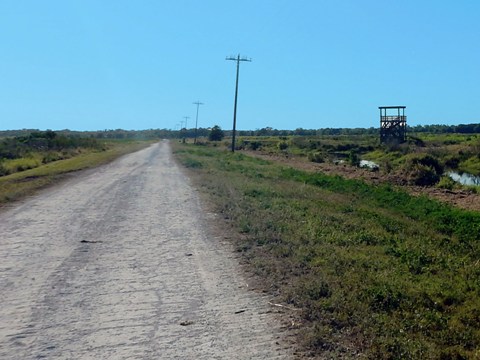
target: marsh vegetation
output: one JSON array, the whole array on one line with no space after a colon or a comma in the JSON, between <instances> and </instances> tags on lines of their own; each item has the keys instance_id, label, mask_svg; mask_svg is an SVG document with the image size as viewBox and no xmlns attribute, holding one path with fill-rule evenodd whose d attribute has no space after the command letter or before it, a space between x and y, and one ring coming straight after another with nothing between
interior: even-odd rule
<instances>
[{"instance_id":1,"label":"marsh vegetation","mask_svg":"<svg viewBox=\"0 0 480 360\"><path fill-rule=\"evenodd\" d=\"M362 160L374 162L383 173L392 174L410 184L426 186L437 185L443 177L448 177L447 172L452 171L460 173L467 173L473 176L480 176L480 135L474 134L419 134L410 134L406 143L385 145L379 143L377 135L329 135L307 136L253 137L245 137L240 139L238 148L242 149L289 156L303 157L313 162L345 162L351 165L358 166Z\"/></svg>"}]
</instances>

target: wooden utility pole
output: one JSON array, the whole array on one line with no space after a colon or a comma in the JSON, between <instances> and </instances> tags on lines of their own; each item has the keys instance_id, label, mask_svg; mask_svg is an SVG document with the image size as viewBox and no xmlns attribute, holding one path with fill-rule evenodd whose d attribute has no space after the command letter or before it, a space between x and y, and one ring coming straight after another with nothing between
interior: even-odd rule
<instances>
[{"instance_id":1,"label":"wooden utility pole","mask_svg":"<svg viewBox=\"0 0 480 360\"><path fill-rule=\"evenodd\" d=\"M186 131L187 129L187 120L191 117L187 116L182 117L185 119L185 126L184 127Z\"/></svg>"},{"instance_id":2,"label":"wooden utility pole","mask_svg":"<svg viewBox=\"0 0 480 360\"><path fill-rule=\"evenodd\" d=\"M195 126L194 145L195 143L196 145L197 137L197 132L198 122L198 118L199 106L204 104L199 101L196 102L192 103L196 105L197 105L196 119Z\"/></svg>"},{"instance_id":3,"label":"wooden utility pole","mask_svg":"<svg viewBox=\"0 0 480 360\"><path fill-rule=\"evenodd\" d=\"M239 70L239 66L241 61L244 61L251 62L251 59L244 57L240 57L240 54L238 54L237 57L227 57L226 60L230 60L235 61L237 62L236 77L235 97L234 104L233 126L232 137L232 142L231 151L234 152L235 150L235 144L236 122L237 100L238 94L238 90Z\"/></svg>"}]
</instances>

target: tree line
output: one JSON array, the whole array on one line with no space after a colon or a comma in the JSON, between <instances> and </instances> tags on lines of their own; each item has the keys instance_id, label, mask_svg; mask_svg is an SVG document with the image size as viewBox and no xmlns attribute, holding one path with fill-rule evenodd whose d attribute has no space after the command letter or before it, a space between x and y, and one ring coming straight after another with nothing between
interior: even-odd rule
<instances>
[{"instance_id":1,"label":"tree line","mask_svg":"<svg viewBox=\"0 0 480 360\"><path fill-rule=\"evenodd\" d=\"M117 139L143 139L148 140L157 139L186 138L203 137L208 138L213 128L200 128L196 129L192 128L184 128L179 130L165 129L132 130L114 129L110 129L94 131L83 131L59 130L54 132L60 136L71 138ZM311 129L297 128L293 130L287 130L275 129L271 127L264 127L264 128L252 130L240 130L236 133L241 136L290 136L294 135L303 136L328 135L378 135L379 129L374 127L364 128L329 128ZM416 133L458 133L467 134L480 133L480 123L475 123L471 124L449 125L419 125L407 127L407 132ZM23 129L19 130L12 130L0 131L0 138L5 137L25 137L32 133L38 133L40 130L28 129ZM223 130L225 136L231 136L231 130Z\"/></svg>"}]
</instances>

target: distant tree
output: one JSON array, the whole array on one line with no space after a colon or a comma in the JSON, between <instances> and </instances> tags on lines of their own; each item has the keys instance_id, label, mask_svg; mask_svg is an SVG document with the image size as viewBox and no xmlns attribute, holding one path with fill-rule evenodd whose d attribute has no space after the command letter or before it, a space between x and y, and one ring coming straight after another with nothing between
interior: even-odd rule
<instances>
[{"instance_id":1,"label":"distant tree","mask_svg":"<svg viewBox=\"0 0 480 360\"><path fill-rule=\"evenodd\" d=\"M224 133L222 129L217 125L215 125L211 130L208 137L210 141L221 141L224 137Z\"/></svg>"},{"instance_id":2,"label":"distant tree","mask_svg":"<svg viewBox=\"0 0 480 360\"><path fill-rule=\"evenodd\" d=\"M45 138L50 139L54 139L57 135L54 131L50 130L46 130L43 135Z\"/></svg>"}]
</instances>

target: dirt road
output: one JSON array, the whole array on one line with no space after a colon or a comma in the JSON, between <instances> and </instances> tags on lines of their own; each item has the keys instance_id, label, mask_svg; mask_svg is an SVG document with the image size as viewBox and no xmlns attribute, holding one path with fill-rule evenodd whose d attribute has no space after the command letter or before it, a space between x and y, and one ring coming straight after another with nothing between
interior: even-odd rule
<instances>
[{"instance_id":1,"label":"dirt road","mask_svg":"<svg viewBox=\"0 0 480 360\"><path fill-rule=\"evenodd\" d=\"M291 355L282 340L281 326L270 311L268 299L248 289L232 248L219 237L213 237L207 223L215 216L203 210L196 194L172 159L168 143L162 142L147 149L124 157L109 165L80 176L0 213L0 359L288 359Z\"/></svg>"}]
</instances>

